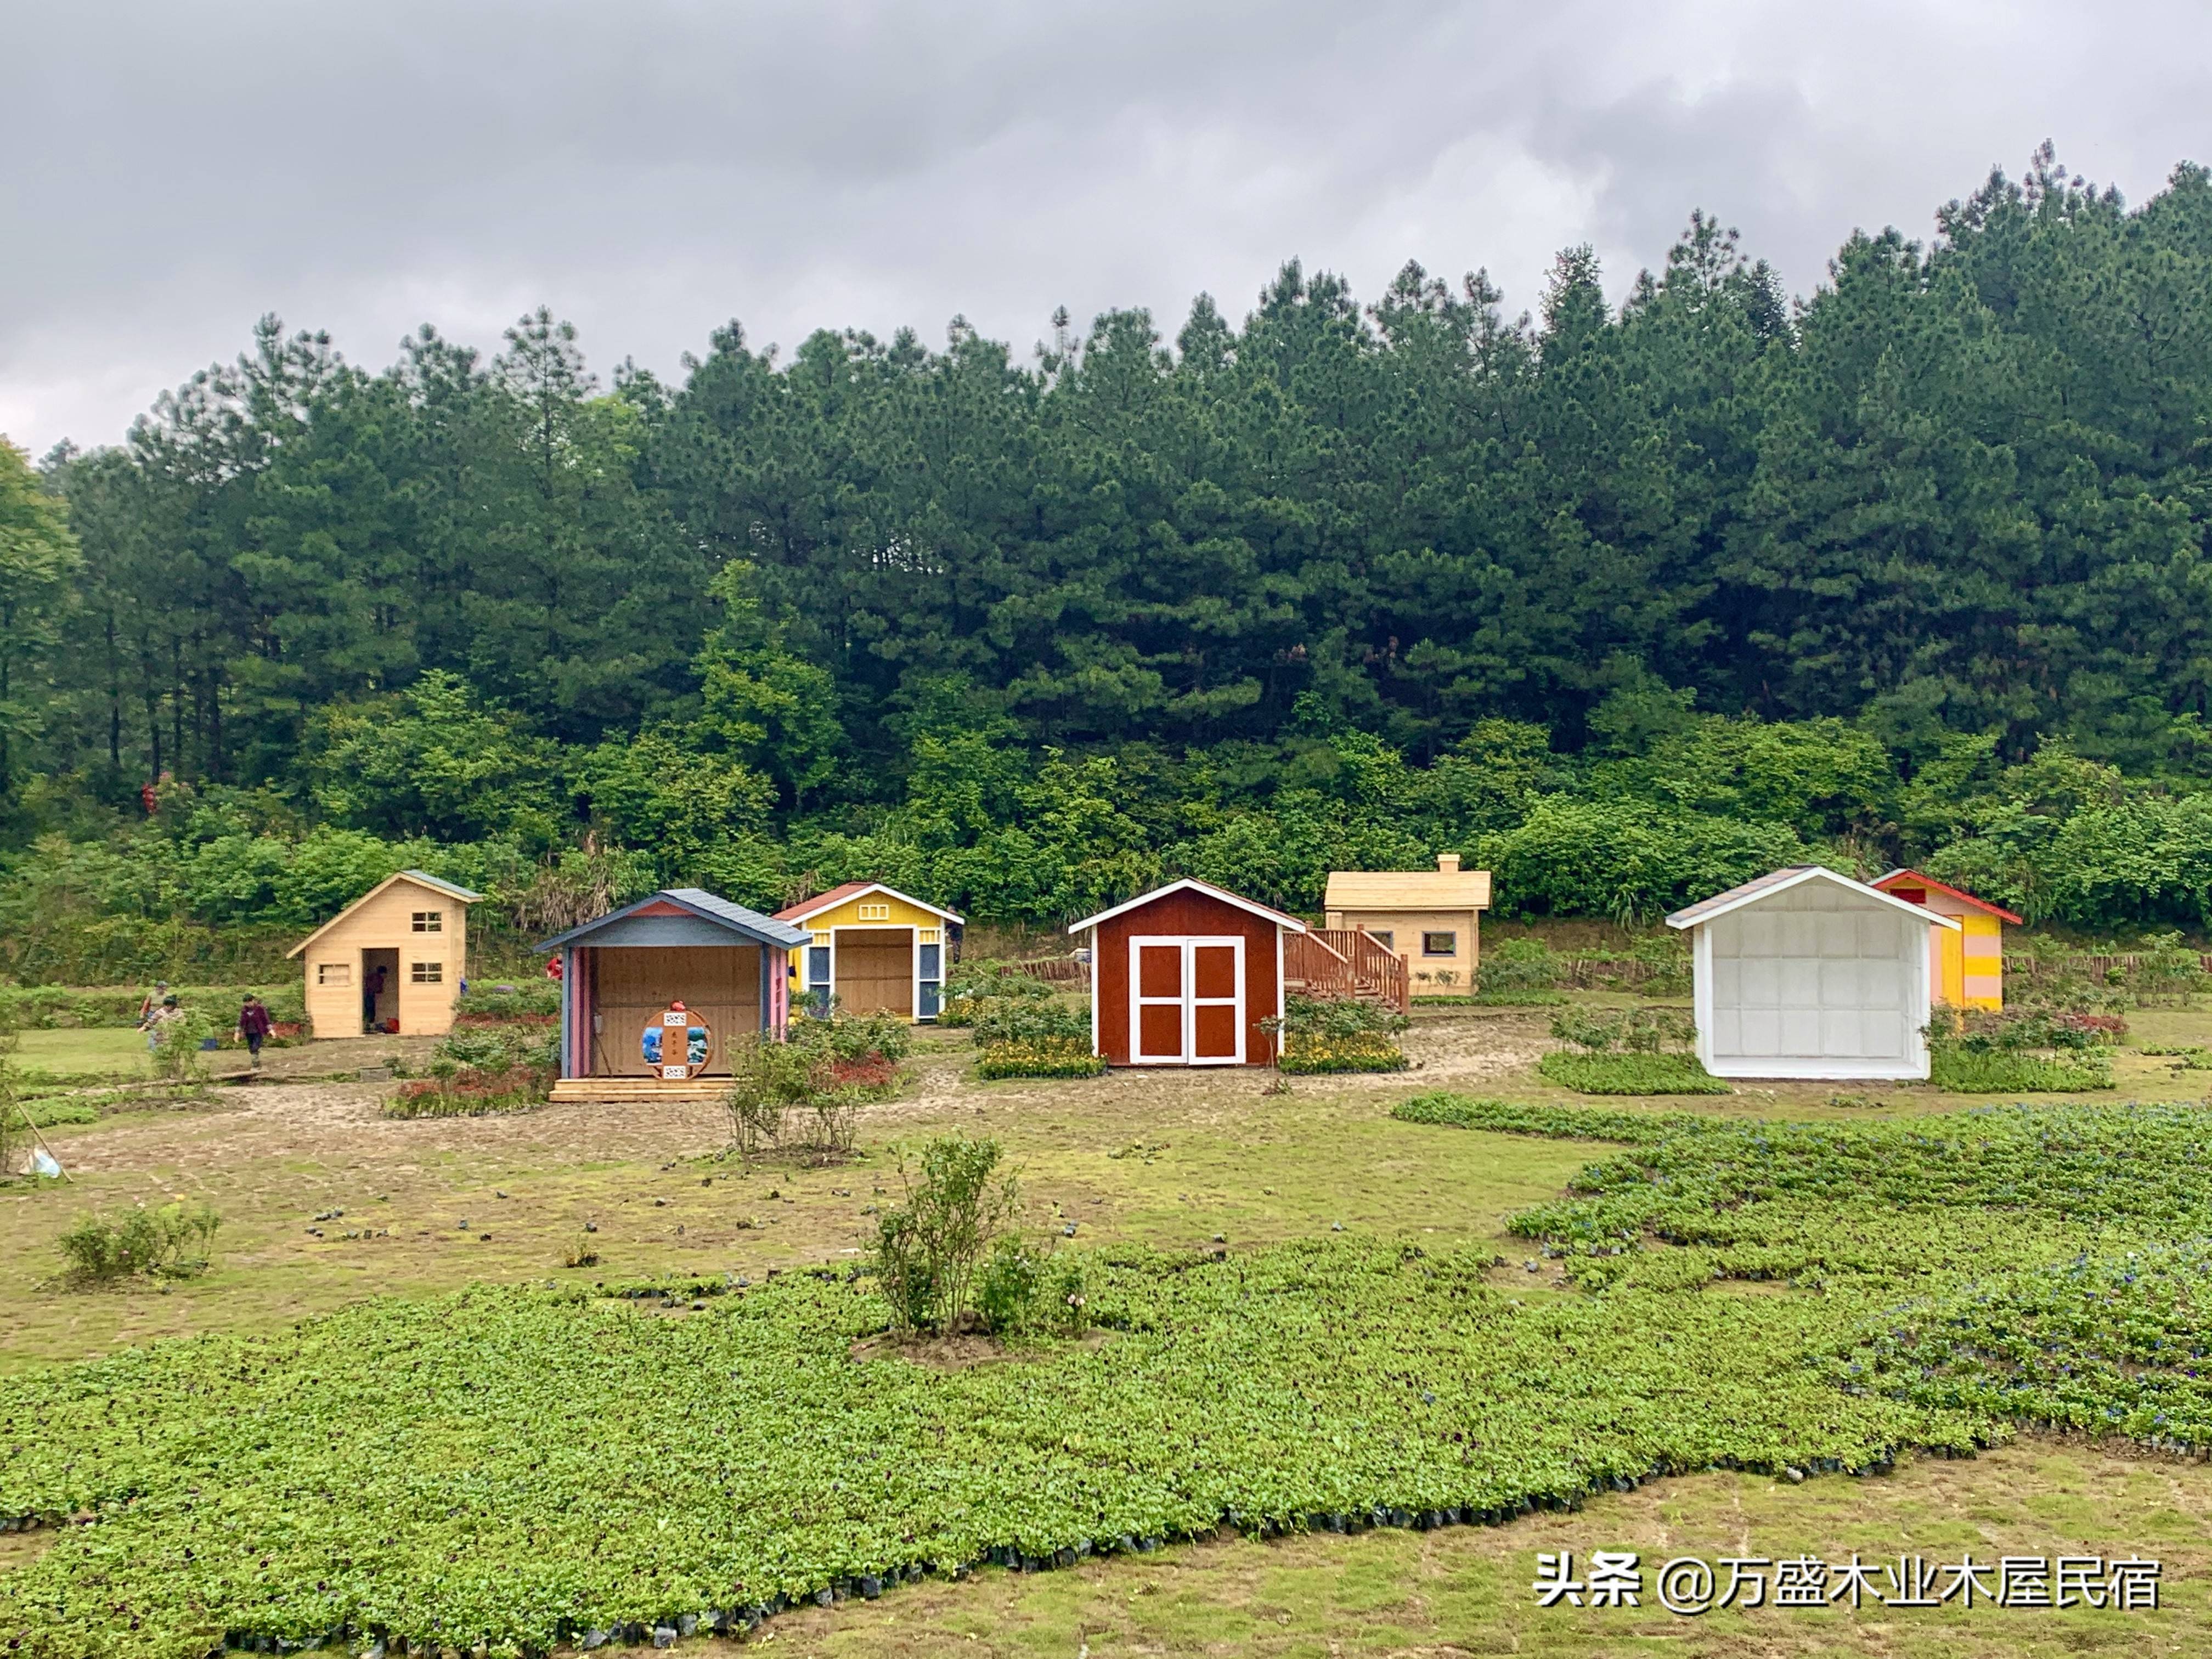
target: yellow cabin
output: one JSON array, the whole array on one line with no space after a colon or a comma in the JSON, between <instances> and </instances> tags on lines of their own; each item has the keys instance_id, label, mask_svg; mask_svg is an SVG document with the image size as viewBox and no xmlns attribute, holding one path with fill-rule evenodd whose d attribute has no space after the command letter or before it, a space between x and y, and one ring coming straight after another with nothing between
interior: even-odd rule
<instances>
[{"instance_id":1,"label":"yellow cabin","mask_svg":"<svg viewBox=\"0 0 2212 1659\"><path fill-rule=\"evenodd\" d=\"M893 1012L918 1022L935 1019L941 1002L945 967L964 919L878 883L847 883L776 913L774 919L808 931L811 941L792 966L793 999L826 1011L834 997L836 1006L848 1013Z\"/></svg>"},{"instance_id":2,"label":"yellow cabin","mask_svg":"<svg viewBox=\"0 0 2212 1659\"><path fill-rule=\"evenodd\" d=\"M1327 929L1362 929L1401 959L1413 994L1463 994L1474 990L1480 970L1480 920L1491 902L1491 876L1487 871L1462 871L1458 854L1441 854L1435 872L1331 872L1323 899Z\"/></svg>"},{"instance_id":3,"label":"yellow cabin","mask_svg":"<svg viewBox=\"0 0 2212 1659\"><path fill-rule=\"evenodd\" d=\"M466 908L484 896L411 869L388 878L294 948L287 957L305 957L305 1003L313 1038L358 1036L370 1030L395 1030L401 1035L440 1035L450 1030L466 963Z\"/></svg>"},{"instance_id":4,"label":"yellow cabin","mask_svg":"<svg viewBox=\"0 0 2212 1659\"><path fill-rule=\"evenodd\" d=\"M2002 926L2023 924L2023 917L1911 869L1899 869L1871 884L1876 890L1960 921L1960 928L1930 930L1931 978L1937 1001L1952 1007L1998 1010L2002 1006Z\"/></svg>"}]
</instances>

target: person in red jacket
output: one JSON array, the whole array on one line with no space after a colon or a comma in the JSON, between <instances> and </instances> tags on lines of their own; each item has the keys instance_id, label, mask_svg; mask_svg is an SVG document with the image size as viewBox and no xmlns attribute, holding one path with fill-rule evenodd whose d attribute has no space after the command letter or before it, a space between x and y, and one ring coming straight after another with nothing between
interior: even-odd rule
<instances>
[{"instance_id":1,"label":"person in red jacket","mask_svg":"<svg viewBox=\"0 0 2212 1659\"><path fill-rule=\"evenodd\" d=\"M257 994L250 992L246 994L238 1018L237 1033L250 1051L252 1069L259 1070L261 1048L273 1029L269 1012Z\"/></svg>"}]
</instances>

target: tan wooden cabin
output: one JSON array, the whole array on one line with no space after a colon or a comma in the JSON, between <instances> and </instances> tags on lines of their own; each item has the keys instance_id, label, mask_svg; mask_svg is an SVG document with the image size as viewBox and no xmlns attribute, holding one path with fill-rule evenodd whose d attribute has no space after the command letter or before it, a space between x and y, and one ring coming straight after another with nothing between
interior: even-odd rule
<instances>
[{"instance_id":1,"label":"tan wooden cabin","mask_svg":"<svg viewBox=\"0 0 2212 1659\"><path fill-rule=\"evenodd\" d=\"M465 966L467 907L484 896L411 869L386 878L287 953L289 957L305 957L305 1006L314 1039L359 1036L369 1030L392 1030L404 1036L443 1034L451 1029Z\"/></svg>"},{"instance_id":2,"label":"tan wooden cabin","mask_svg":"<svg viewBox=\"0 0 2212 1659\"><path fill-rule=\"evenodd\" d=\"M892 1012L917 1022L933 1020L939 1012L945 969L963 921L960 915L878 883L850 882L775 913L775 921L806 930L811 936L803 958L803 975L793 987L795 996L818 1010L835 1005L846 1013Z\"/></svg>"},{"instance_id":3,"label":"tan wooden cabin","mask_svg":"<svg viewBox=\"0 0 2212 1659\"><path fill-rule=\"evenodd\" d=\"M1435 872L1332 872L1328 878L1323 902L1328 930L1364 930L1397 956L1406 968L1413 995L1467 994L1474 989L1480 968L1480 917L1491 903L1491 875L1487 871L1462 871L1458 854L1439 854Z\"/></svg>"}]
</instances>

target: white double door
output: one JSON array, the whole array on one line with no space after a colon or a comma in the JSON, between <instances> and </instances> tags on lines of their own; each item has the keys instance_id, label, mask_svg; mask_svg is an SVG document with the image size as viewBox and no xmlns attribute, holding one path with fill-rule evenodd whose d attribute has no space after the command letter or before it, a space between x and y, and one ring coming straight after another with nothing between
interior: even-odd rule
<instances>
[{"instance_id":1,"label":"white double door","mask_svg":"<svg viewBox=\"0 0 2212 1659\"><path fill-rule=\"evenodd\" d=\"M1246 1027L1246 942L1242 937L1137 936L1130 939L1130 1054L1134 1064L1237 1065L1244 1062Z\"/></svg>"}]
</instances>

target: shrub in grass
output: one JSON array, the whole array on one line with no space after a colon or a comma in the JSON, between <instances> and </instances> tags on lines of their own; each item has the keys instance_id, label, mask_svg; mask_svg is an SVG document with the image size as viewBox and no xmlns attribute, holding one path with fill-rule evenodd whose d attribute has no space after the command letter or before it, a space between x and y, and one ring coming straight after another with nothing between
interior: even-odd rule
<instances>
[{"instance_id":1,"label":"shrub in grass","mask_svg":"<svg viewBox=\"0 0 2212 1659\"><path fill-rule=\"evenodd\" d=\"M2110 1060L2100 1054L2055 1058L2015 1050L1978 1050L1936 1046L1930 1054L1930 1082L1950 1092L1990 1094L2079 1091L2114 1088Z\"/></svg>"},{"instance_id":2,"label":"shrub in grass","mask_svg":"<svg viewBox=\"0 0 2212 1659\"><path fill-rule=\"evenodd\" d=\"M1733 1092L1729 1085L1710 1073L1692 1054L1632 1053L1575 1053L1556 1050L1541 1057L1536 1070L1547 1079L1580 1093L1597 1095L1716 1095Z\"/></svg>"},{"instance_id":3,"label":"shrub in grass","mask_svg":"<svg viewBox=\"0 0 2212 1659\"><path fill-rule=\"evenodd\" d=\"M1002 962L984 961L960 965L946 981L938 1019L939 1025L960 1028L974 1024L990 1005L1000 1002L1048 1000L1055 994L1051 985Z\"/></svg>"},{"instance_id":4,"label":"shrub in grass","mask_svg":"<svg viewBox=\"0 0 2212 1659\"><path fill-rule=\"evenodd\" d=\"M1567 968L1565 963L1541 939L1518 939L1498 940L1483 952L1475 984L1480 1000L1498 1006L1525 1006L1522 1000L1553 994Z\"/></svg>"},{"instance_id":5,"label":"shrub in grass","mask_svg":"<svg viewBox=\"0 0 2212 1659\"><path fill-rule=\"evenodd\" d=\"M473 985L455 1001L455 1012L459 1020L480 1022L557 1018L560 1007L560 983L546 979L509 984Z\"/></svg>"},{"instance_id":6,"label":"shrub in grass","mask_svg":"<svg viewBox=\"0 0 2212 1659\"><path fill-rule=\"evenodd\" d=\"M220 1224L219 1214L205 1202L185 1203L179 1201L155 1208L137 1207L112 1221L88 1215L82 1218L57 1241L76 1278L88 1282L111 1281L134 1275L182 1276L206 1267L206 1250Z\"/></svg>"},{"instance_id":7,"label":"shrub in grass","mask_svg":"<svg viewBox=\"0 0 2212 1659\"><path fill-rule=\"evenodd\" d=\"M84 1125L97 1122L100 1115L96 1107L88 1101L65 1097L48 1097L22 1102L22 1109L37 1126L43 1128L63 1125Z\"/></svg>"},{"instance_id":8,"label":"shrub in grass","mask_svg":"<svg viewBox=\"0 0 2212 1659\"><path fill-rule=\"evenodd\" d=\"M825 1160L847 1157L854 1150L858 1110L895 1092L903 1077L898 1063L911 1048L911 1029L904 1020L889 1013L855 1018L837 1014L795 1019L782 1038L769 1034L739 1039L728 1048L732 1078L723 1099L732 1128L731 1148L746 1159L769 1154L801 1154Z\"/></svg>"},{"instance_id":9,"label":"shrub in grass","mask_svg":"<svg viewBox=\"0 0 2212 1659\"><path fill-rule=\"evenodd\" d=\"M978 1273L1003 1234L1010 1236L1020 1212L1018 1186L1013 1175L999 1173L1002 1149L995 1139L954 1135L930 1140L915 1156L901 1158L903 1202L880 1216L873 1261L896 1329L908 1334L929 1330L946 1335L958 1334L969 1312ZM1001 1285L1002 1294L1012 1295L1014 1286Z\"/></svg>"}]
</instances>

